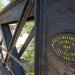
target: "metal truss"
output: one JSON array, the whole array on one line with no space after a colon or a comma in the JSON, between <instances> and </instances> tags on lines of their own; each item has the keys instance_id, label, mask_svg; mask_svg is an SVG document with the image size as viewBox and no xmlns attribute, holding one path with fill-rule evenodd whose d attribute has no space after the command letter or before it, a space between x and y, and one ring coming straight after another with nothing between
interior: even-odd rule
<instances>
[{"instance_id":1,"label":"metal truss","mask_svg":"<svg viewBox=\"0 0 75 75\"><path fill-rule=\"evenodd\" d=\"M17 0L19 1L14 1L11 3L6 7L5 8L0 14L0 21L2 33L6 44L7 50L7 54L5 59L5 63L8 64L9 60L11 62L12 70L14 74L15 75L25 75L26 70L25 69L21 61L20 62L20 57L21 57L23 53L26 49L28 45L32 39L34 35L34 26L28 37L26 41L21 49L19 53L18 53L16 48L15 45L20 34L26 22L29 18L33 17L33 13L34 7L33 8L34 4L34 1L32 0ZM12 37L11 33L9 26L9 23L16 23L14 22L18 22L17 27L13 36Z\"/></svg>"}]
</instances>

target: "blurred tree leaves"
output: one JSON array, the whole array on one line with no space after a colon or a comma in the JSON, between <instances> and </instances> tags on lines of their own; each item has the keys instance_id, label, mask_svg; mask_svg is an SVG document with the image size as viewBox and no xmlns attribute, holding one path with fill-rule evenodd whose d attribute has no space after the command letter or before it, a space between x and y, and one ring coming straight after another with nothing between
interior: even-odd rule
<instances>
[{"instance_id":1,"label":"blurred tree leaves","mask_svg":"<svg viewBox=\"0 0 75 75\"><path fill-rule=\"evenodd\" d=\"M8 0L10 2L14 0Z\"/></svg>"},{"instance_id":2,"label":"blurred tree leaves","mask_svg":"<svg viewBox=\"0 0 75 75\"><path fill-rule=\"evenodd\" d=\"M23 56L25 63L26 68L27 66L28 73L31 73L31 75L35 74L34 73L34 38L29 45L29 46L26 50L26 51L23 55Z\"/></svg>"},{"instance_id":3,"label":"blurred tree leaves","mask_svg":"<svg viewBox=\"0 0 75 75\"><path fill-rule=\"evenodd\" d=\"M0 0L0 12L4 7L4 5L2 0Z\"/></svg>"},{"instance_id":4,"label":"blurred tree leaves","mask_svg":"<svg viewBox=\"0 0 75 75\"><path fill-rule=\"evenodd\" d=\"M22 56L25 62L25 65L28 71L28 75L34 75L34 39L32 39L32 40L28 46L26 50L23 54L23 56ZM21 33L21 34L23 37L24 33L28 33L29 34L32 29L34 25L34 21L30 21L26 22L26 23Z\"/></svg>"},{"instance_id":5,"label":"blurred tree leaves","mask_svg":"<svg viewBox=\"0 0 75 75\"><path fill-rule=\"evenodd\" d=\"M26 23L21 33L23 35L25 32L29 34L31 30L34 25L34 21L30 21L26 22Z\"/></svg>"}]
</instances>

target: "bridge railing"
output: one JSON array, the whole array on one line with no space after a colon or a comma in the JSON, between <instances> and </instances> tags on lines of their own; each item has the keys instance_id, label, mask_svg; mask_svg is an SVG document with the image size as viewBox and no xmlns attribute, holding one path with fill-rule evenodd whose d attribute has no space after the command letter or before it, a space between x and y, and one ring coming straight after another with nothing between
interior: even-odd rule
<instances>
[{"instance_id":1,"label":"bridge railing","mask_svg":"<svg viewBox=\"0 0 75 75\"><path fill-rule=\"evenodd\" d=\"M15 46L15 45L23 28L26 22L29 18L33 17L33 15L29 15L33 13L32 12L34 5L34 1L33 0L29 0L25 1L27 0L21 0L23 1L20 0L19 1L12 3L14 5L9 4L11 5L8 5L0 14L0 21L2 33L6 44L7 50L7 54L5 59L5 63L8 64L9 60L11 62L12 68L14 75L24 75L25 74L24 70L25 68L20 60L20 58L26 49L32 39L34 35L35 26L33 27L26 41L20 50L18 54L16 47ZM9 23L15 23L13 22L18 22L16 29L13 36L12 35L9 27ZM16 70L17 68L17 72Z\"/></svg>"}]
</instances>

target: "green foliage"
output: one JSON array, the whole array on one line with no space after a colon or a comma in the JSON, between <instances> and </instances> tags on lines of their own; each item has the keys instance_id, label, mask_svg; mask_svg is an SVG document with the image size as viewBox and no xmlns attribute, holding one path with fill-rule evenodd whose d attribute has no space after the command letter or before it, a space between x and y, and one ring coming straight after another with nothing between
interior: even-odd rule
<instances>
[{"instance_id":1,"label":"green foliage","mask_svg":"<svg viewBox=\"0 0 75 75\"><path fill-rule=\"evenodd\" d=\"M0 11L4 8L4 4L3 4L2 0L0 0Z\"/></svg>"},{"instance_id":2,"label":"green foliage","mask_svg":"<svg viewBox=\"0 0 75 75\"><path fill-rule=\"evenodd\" d=\"M32 75L33 75L34 71L34 38L31 42L23 55L24 61L25 61L25 65L29 74Z\"/></svg>"},{"instance_id":3,"label":"green foliage","mask_svg":"<svg viewBox=\"0 0 75 75\"><path fill-rule=\"evenodd\" d=\"M8 0L10 2L14 0Z\"/></svg>"},{"instance_id":4,"label":"green foliage","mask_svg":"<svg viewBox=\"0 0 75 75\"><path fill-rule=\"evenodd\" d=\"M34 24L34 21L30 21L26 22L26 23L21 33L23 35L25 32L29 34Z\"/></svg>"},{"instance_id":5,"label":"green foliage","mask_svg":"<svg viewBox=\"0 0 75 75\"><path fill-rule=\"evenodd\" d=\"M26 69L28 73L28 75L34 75L34 39L32 39L32 40L28 46L22 57L23 57L23 58L25 62ZM25 34L23 33L28 33L29 34L33 27L34 23L34 21L30 21L26 22L26 23L22 31L21 35Z\"/></svg>"}]
</instances>

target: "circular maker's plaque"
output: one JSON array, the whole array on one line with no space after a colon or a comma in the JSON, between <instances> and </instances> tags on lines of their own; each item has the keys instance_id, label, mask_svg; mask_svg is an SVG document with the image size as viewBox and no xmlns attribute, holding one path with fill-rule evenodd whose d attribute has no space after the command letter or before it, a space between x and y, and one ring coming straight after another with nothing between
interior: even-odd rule
<instances>
[{"instance_id":1,"label":"circular maker's plaque","mask_svg":"<svg viewBox=\"0 0 75 75\"><path fill-rule=\"evenodd\" d=\"M57 35L56 37L51 40L51 45L52 49L55 54L63 59L69 61L73 61L71 62L75 61L75 35L73 34L60 34L62 35Z\"/></svg>"}]
</instances>

